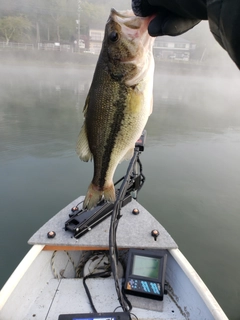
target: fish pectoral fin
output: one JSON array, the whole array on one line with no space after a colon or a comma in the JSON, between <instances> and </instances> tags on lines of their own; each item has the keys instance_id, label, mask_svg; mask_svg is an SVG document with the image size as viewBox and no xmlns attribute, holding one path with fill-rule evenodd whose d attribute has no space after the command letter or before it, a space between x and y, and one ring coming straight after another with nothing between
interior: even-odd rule
<instances>
[{"instance_id":1,"label":"fish pectoral fin","mask_svg":"<svg viewBox=\"0 0 240 320\"><path fill-rule=\"evenodd\" d=\"M93 159L91 158L93 157L89 147L88 138L87 139L86 128L85 123L84 123L79 134L76 148L76 152L81 160L82 160L86 162Z\"/></svg>"},{"instance_id":2,"label":"fish pectoral fin","mask_svg":"<svg viewBox=\"0 0 240 320\"><path fill-rule=\"evenodd\" d=\"M119 163L120 163L125 160L128 160L132 158L134 152L134 148L130 148L125 154L122 158Z\"/></svg>"}]
</instances>

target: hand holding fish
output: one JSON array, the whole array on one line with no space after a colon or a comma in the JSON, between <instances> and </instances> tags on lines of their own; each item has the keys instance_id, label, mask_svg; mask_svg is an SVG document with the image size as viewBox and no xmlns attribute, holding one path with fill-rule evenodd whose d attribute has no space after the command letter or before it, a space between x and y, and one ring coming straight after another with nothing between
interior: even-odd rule
<instances>
[{"instance_id":1,"label":"hand holding fish","mask_svg":"<svg viewBox=\"0 0 240 320\"><path fill-rule=\"evenodd\" d=\"M217 42L226 50L231 58L240 69L240 16L240 0L224 0L218 1L204 0L183 0L132 0L132 7L135 14L143 17L155 14L155 18L150 23L148 29L150 35L155 36L164 36L162 35L177 36L189 30L199 23L202 20L208 20L210 29Z\"/></svg>"}]
</instances>

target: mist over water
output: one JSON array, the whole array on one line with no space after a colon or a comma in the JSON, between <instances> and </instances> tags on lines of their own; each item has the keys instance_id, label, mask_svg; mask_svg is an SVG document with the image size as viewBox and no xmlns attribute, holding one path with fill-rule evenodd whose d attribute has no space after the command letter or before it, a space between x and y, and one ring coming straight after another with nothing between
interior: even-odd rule
<instances>
[{"instance_id":1,"label":"mist over water","mask_svg":"<svg viewBox=\"0 0 240 320\"><path fill-rule=\"evenodd\" d=\"M145 150L141 157L146 183L139 195L139 202L147 208L163 225L178 243L179 247L210 289L230 319L239 319L240 271L239 267L240 259L239 245L240 241L239 225L240 159L240 93L239 89L240 79L238 72L224 70L223 75L211 72L203 73L195 73L188 70L167 70L157 66L154 83L154 109L147 125L147 141ZM83 120L82 111L94 69L90 67L64 68L26 67L16 66L0 66L0 174L1 178L0 193L0 245L2 257L0 261L0 287L2 286L29 248L27 241L39 227L76 197L85 194L93 173L93 164L81 162L75 152L75 145ZM115 181L124 174L127 166L126 162L119 166L115 176Z\"/></svg>"}]
</instances>

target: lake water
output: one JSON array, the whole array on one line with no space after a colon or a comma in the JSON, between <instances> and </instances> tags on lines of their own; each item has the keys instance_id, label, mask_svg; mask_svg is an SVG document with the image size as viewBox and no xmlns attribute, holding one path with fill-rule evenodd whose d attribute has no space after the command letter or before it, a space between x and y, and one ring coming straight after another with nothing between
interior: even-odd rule
<instances>
[{"instance_id":1,"label":"lake water","mask_svg":"<svg viewBox=\"0 0 240 320\"><path fill-rule=\"evenodd\" d=\"M238 73L222 77L218 75L198 76L191 73L179 74L158 70L155 76L154 93L154 111L147 125L147 141L145 150L141 156L146 182L139 195L139 201L164 225L178 244L180 249L203 279L230 319L240 319L240 198L240 78ZM0 287L3 285L19 262L30 248L27 242L31 235L47 220L74 199L85 193L92 176L93 168L92 163L82 163L75 153L75 144L83 119L82 110L92 77L93 68L59 69L55 68L13 67L2 66L0 70L0 194ZM116 180L124 174L127 166L126 162L120 165L116 173Z\"/></svg>"}]
</instances>

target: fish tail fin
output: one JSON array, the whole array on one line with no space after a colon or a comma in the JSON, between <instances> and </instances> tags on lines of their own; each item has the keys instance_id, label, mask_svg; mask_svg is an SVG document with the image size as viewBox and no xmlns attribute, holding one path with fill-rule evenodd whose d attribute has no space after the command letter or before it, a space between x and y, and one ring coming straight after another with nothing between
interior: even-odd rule
<instances>
[{"instance_id":1,"label":"fish tail fin","mask_svg":"<svg viewBox=\"0 0 240 320\"><path fill-rule=\"evenodd\" d=\"M108 187L103 190L99 190L92 182L89 186L88 190L83 203L83 208L86 209L90 210L92 208L97 205L97 204L101 199L104 194L104 196L105 200L113 202L115 201L115 189L113 184L112 184Z\"/></svg>"},{"instance_id":2,"label":"fish tail fin","mask_svg":"<svg viewBox=\"0 0 240 320\"><path fill-rule=\"evenodd\" d=\"M105 200L112 202L114 202L116 200L115 189L113 183L109 186L110 187L104 188L104 196Z\"/></svg>"},{"instance_id":3,"label":"fish tail fin","mask_svg":"<svg viewBox=\"0 0 240 320\"><path fill-rule=\"evenodd\" d=\"M83 203L83 208L86 209L90 210L93 207L100 201L103 195L103 191L98 190L98 188L92 183L91 183L88 188L88 190Z\"/></svg>"}]
</instances>

